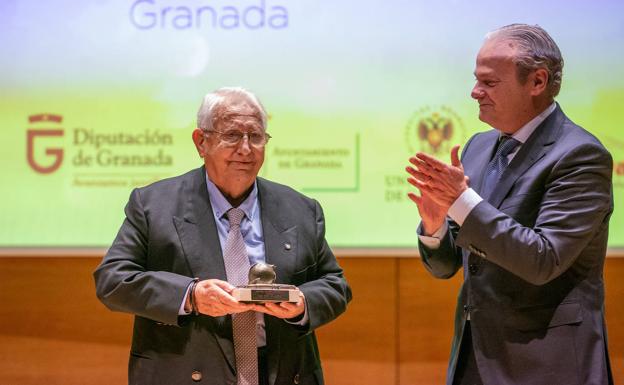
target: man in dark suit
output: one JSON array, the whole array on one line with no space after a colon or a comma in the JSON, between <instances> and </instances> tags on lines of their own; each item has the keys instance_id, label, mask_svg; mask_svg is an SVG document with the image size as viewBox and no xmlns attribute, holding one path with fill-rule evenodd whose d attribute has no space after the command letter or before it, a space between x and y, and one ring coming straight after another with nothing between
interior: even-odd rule
<instances>
[{"instance_id":1,"label":"man in dark suit","mask_svg":"<svg viewBox=\"0 0 624 385\"><path fill-rule=\"evenodd\" d=\"M563 60L557 46L548 33L538 26L515 24L498 29L488 35L477 57L473 98L479 102L479 118L496 129L475 135L466 143L460 162L457 145L451 152L451 165L420 152L410 159L409 181L421 194L409 193L420 213L419 248L424 265L436 278L450 278L463 266L464 282L459 295L447 384L526 385L569 385L612 384L604 316L603 267L607 248L608 222L613 209L612 192L612 157L595 137L568 119L554 99L561 86Z\"/></svg>"},{"instance_id":2,"label":"man in dark suit","mask_svg":"<svg viewBox=\"0 0 624 385\"><path fill-rule=\"evenodd\" d=\"M254 95L241 88L222 88L206 96L198 113L198 128L192 134L193 141L205 164L199 169L134 190L125 209L126 217L114 242L94 274L98 298L111 309L136 314L129 366L129 383L134 384L272 384L324 384L314 330L334 319L344 311L351 298L351 291L336 260L325 239L324 215L319 204L289 188L257 177L264 158L265 145L270 137L266 130L266 112ZM276 283L296 285L298 290L298 302L250 304L237 301L233 294L234 278L247 275L250 264L265 262L276 266Z\"/></svg>"}]
</instances>

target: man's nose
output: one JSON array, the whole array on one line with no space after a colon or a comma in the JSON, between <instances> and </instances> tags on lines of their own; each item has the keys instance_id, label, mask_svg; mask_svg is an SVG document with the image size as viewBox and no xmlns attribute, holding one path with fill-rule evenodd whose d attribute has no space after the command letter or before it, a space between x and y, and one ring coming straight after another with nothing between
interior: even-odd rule
<instances>
[{"instance_id":1,"label":"man's nose","mask_svg":"<svg viewBox=\"0 0 624 385\"><path fill-rule=\"evenodd\" d=\"M482 89L480 88L478 84L477 85L476 83L471 92L471 97L474 99L480 99L484 97L484 93Z\"/></svg>"},{"instance_id":2,"label":"man's nose","mask_svg":"<svg viewBox=\"0 0 624 385\"><path fill-rule=\"evenodd\" d=\"M247 154L251 152L248 133L244 133L243 137L241 139L239 144L238 145L238 151L243 154Z\"/></svg>"}]
</instances>

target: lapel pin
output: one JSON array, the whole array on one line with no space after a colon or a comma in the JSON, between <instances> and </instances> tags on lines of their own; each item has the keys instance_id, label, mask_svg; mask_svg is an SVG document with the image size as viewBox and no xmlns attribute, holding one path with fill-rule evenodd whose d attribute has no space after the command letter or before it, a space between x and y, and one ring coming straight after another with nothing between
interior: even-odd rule
<instances>
[{"instance_id":1,"label":"lapel pin","mask_svg":"<svg viewBox=\"0 0 624 385\"><path fill-rule=\"evenodd\" d=\"M285 242L284 247L286 250L291 250L291 246L292 247L290 243L286 243Z\"/></svg>"}]
</instances>

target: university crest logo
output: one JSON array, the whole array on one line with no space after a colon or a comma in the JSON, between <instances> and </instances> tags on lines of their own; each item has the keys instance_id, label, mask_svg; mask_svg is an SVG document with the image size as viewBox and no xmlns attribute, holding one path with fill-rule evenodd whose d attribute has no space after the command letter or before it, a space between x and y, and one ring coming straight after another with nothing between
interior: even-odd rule
<instances>
[{"instance_id":1,"label":"university crest logo","mask_svg":"<svg viewBox=\"0 0 624 385\"><path fill-rule=\"evenodd\" d=\"M465 134L464 126L460 116L447 106L435 107L426 106L421 108L414 112L407 124L405 130L405 141L411 154L421 151L434 155L441 155L447 154L450 150L451 145L463 142Z\"/></svg>"}]
</instances>

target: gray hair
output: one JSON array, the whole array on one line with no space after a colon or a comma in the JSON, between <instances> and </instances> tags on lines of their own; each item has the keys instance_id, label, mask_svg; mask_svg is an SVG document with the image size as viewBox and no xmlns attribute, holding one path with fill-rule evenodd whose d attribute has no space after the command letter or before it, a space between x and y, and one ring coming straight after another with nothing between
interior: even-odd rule
<instances>
[{"instance_id":1,"label":"gray hair","mask_svg":"<svg viewBox=\"0 0 624 385\"><path fill-rule=\"evenodd\" d=\"M249 91L241 87L222 87L206 95L203 100L197 114L197 127L205 131L209 131L214 130L214 127L217 122L226 120L230 116L235 115L240 112L240 105L243 104L251 105L256 111L257 117L261 120L263 129L266 130L267 118L267 113L263 106L255 95Z\"/></svg>"},{"instance_id":2,"label":"gray hair","mask_svg":"<svg viewBox=\"0 0 624 385\"><path fill-rule=\"evenodd\" d=\"M525 83L530 72L543 67L548 73L547 93L553 98L558 95L561 87L564 62L562 55L557 45L552 38L544 29L537 25L517 24L511 24L490 32L486 36L486 40L491 39L500 39L516 43L518 51L513 60L518 69L518 78L520 82Z\"/></svg>"}]
</instances>

